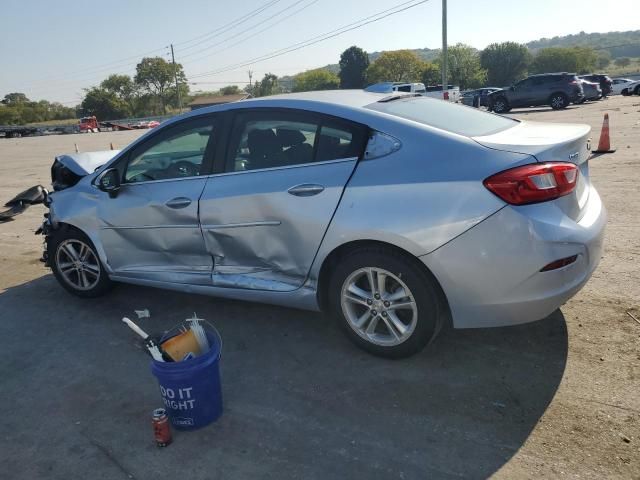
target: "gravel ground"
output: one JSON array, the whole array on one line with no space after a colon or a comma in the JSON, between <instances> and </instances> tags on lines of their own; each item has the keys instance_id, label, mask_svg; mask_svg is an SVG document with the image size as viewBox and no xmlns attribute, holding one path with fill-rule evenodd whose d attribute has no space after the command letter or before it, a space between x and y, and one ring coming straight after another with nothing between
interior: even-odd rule
<instances>
[{"instance_id":1,"label":"gravel ground","mask_svg":"<svg viewBox=\"0 0 640 480\"><path fill-rule=\"evenodd\" d=\"M33 235L45 208L33 207L12 222L0 225L0 338L4 339L0 355L0 463L8 479L214 478L385 478L412 479L435 478L640 478L640 326L626 312L640 318L640 196L636 181L640 164L640 98L616 97L558 112L544 108L513 111L513 117L544 121L588 123L593 127L596 146L604 112L609 112L615 153L591 159L591 177L609 212L604 258L588 285L574 298L546 320L516 327L446 332L430 349L408 360L392 362L371 357L352 346L333 323L319 314L123 285L99 300L85 301L67 295L38 261L42 239ZM194 311L217 324L225 343L222 367L225 414L216 424L196 432L175 434L172 446L158 450L151 440L150 413L161 401L146 358L119 319L147 306L153 317L140 323L151 332L167 329ZM142 132L89 134L0 140L0 199L7 199L33 184L49 184L49 169L54 155L73 150L75 142L82 151L122 147Z\"/></svg>"}]
</instances>

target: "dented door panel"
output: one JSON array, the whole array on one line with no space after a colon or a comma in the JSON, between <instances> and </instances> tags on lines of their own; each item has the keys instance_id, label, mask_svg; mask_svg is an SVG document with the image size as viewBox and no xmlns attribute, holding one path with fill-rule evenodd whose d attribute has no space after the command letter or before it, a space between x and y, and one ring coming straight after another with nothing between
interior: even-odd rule
<instances>
[{"instance_id":1,"label":"dented door panel","mask_svg":"<svg viewBox=\"0 0 640 480\"><path fill-rule=\"evenodd\" d=\"M215 259L212 280L215 286L261 290L290 291L299 288L304 282L317 251L357 160L353 158L298 166L213 175L206 184L200 203L200 218L207 252Z\"/></svg>"},{"instance_id":2,"label":"dented door panel","mask_svg":"<svg viewBox=\"0 0 640 480\"><path fill-rule=\"evenodd\" d=\"M101 221L99 233L105 249L108 264L118 276L184 283L210 284L212 261L206 250L198 221L198 200L206 182L206 177L195 177L175 180L124 185L116 198L106 198L98 204L98 217Z\"/></svg>"}]
</instances>

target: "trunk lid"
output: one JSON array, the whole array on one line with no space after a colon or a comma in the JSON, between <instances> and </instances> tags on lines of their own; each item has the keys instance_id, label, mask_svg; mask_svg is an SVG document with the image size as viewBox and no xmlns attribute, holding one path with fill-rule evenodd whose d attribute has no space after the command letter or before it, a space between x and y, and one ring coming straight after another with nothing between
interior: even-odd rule
<instances>
[{"instance_id":1,"label":"trunk lid","mask_svg":"<svg viewBox=\"0 0 640 480\"><path fill-rule=\"evenodd\" d=\"M560 124L522 121L515 127L490 135L473 138L476 142L488 148L532 155L539 162L568 162L576 164L579 168L579 172L576 189L570 194L553 200L569 217L577 221L582 217L588 199L590 187L588 161L591 154L590 140L591 126L579 124Z\"/></svg>"}]
</instances>

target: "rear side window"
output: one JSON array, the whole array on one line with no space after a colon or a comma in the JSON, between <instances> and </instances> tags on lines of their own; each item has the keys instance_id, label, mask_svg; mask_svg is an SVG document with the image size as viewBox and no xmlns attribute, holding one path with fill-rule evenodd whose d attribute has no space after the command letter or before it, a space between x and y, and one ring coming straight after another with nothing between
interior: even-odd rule
<instances>
[{"instance_id":1,"label":"rear side window","mask_svg":"<svg viewBox=\"0 0 640 480\"><path fill-rule=\"evenodd\" d=\"M238 116L235 122L226 165L226 172L234 172L309 164L315 162L359 157L363 149L366 138L366 132L358 126L333 122L318 116L294 112L275 111L273 112L245 113Z\"/></svg>"},{"instance_id":2,"label":"rear side window","mask_svg":"<svg viewBox=\"0 0 640 480\"><path fill-rule=\"evenodd\" d=\"M404 99L400 99L390 102L378 102L367 106L366 108L392 115L461 135L468 136L480 136L487 135L511 128L520 122L506 117L491 114L469 107L456 104L442 100L423 97L411 97Z\"/></svg>"}]
</instances>

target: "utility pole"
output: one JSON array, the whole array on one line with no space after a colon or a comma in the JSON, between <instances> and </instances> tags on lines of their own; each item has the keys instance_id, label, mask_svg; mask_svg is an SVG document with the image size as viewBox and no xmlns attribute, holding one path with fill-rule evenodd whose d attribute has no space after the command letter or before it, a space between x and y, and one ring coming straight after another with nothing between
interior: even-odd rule
<instances>
[{"instance_id":1,"label":"utility pole","mask_svg":"<svg viewBox=\"0 0 640 480\"><path fill-rule=\"evenodd\" d=\"M248 71L249 81L249 88L251 91L252 85L252 79L253 71L251 70Z\"/></svg>"},{"instance_id":2,"label":"utility pole","mask_svg":"<svg viewBox=\"0 0 640 480\"><path fill-rule=\"evenodd\" d=\"M442 0L442 63L442 86L443 98L445 90L448 88L447 69L447 62L448 58L447 49L447 0Z\"/></svg>"},{"instance_id":3,"label":"utility pole","mask_svg":"<svg viewBox=\"0 0 640 480\"><path fill-rule=\"evenodd\" d=\"M170 44L172 60L174 73L175 82L178 105L180 113L182 112L182 107L181 96L178 83L177 70L175 60L173 44Z\"/></svg>"}]
</instances>

